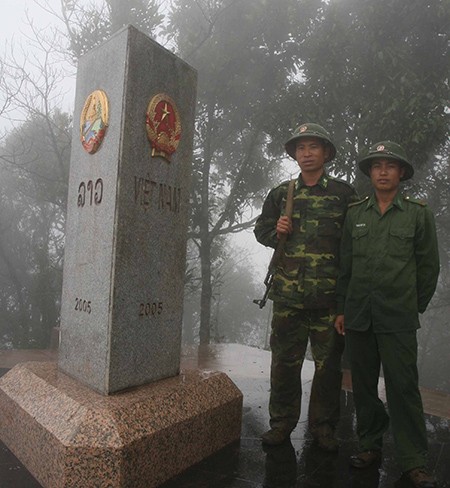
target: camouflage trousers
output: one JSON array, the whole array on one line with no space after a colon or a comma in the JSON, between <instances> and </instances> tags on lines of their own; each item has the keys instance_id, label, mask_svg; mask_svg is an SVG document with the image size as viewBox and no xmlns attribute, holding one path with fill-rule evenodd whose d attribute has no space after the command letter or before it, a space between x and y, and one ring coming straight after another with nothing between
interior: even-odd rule
<instances>
[{"instance_id":1,"label":"camouflage trousers","mask_svg":"<svg viewBox=\"0 0 450 488\"><path fill-rule=\"evenodd\" d=\"M302 391L301 372L309 339L315 368L310 397L308 419L311 428L326 422L334 429L337 425L340 413L340 397L342 378L341 360L344 347L344 337L339 335L334 328L335 311L330 309L304 310L287 307L280 303L274 302L270 344L272 353L271 372L271 389L269 406L270 422L271 427L280 426L293 430L297 424L300 416Z\"/></svg>"}]
</instances>

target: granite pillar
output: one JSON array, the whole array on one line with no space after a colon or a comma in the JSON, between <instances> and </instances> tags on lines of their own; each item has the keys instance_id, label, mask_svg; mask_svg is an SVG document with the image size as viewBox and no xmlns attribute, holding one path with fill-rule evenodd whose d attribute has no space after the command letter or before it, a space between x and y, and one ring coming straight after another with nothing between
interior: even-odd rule
<instances>
[{"instance_id":1,"label":"granite pillar","mask_svg":"<svg viewBox=\"0 0 450 488\"><path fill-rule=\"evenodd\" d=\"M71 158L61 319L60 369L101 393L109 393L178 374L180 359L182 308L196 87L196 72L188 65L134 28L130 26L81 58L78 65L74 131ZM103 104L103 137L95 151L89 152L89 142L80 143L83 122L88 116L86 103L91 95L100 92L96 104ZM170 121L166 131L159 133L160 140L166 138L168 149L165 155L155 149L149 137L149 124L154 117L153 126ZM152 101L158 110L148 109Z\"/></svg>"}]
</instances>

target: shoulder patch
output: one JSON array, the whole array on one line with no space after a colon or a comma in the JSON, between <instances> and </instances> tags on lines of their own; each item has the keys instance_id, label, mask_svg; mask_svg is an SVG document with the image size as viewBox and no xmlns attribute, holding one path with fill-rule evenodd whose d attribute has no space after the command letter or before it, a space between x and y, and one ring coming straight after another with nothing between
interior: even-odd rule
<instances>
[{"instance_id":1,"label":"shoulder patch","mask_svg":"<svg viewBox=\"0 0 450 488\"><path fill-rule=\"evenodd\" d=\"M272 188L269 192L269 195L274 195L280 193L281 193L282 196L286 191L287 193L287 189L289 182L290 181L285 181L281 183L280 183Z\"/></svg>"},{"instance_id":2,"label":"shoulder patch","mask_svg":"<svg viewBox=\"0 0 450 488\"><path fill-rule=\"evenodd\" d=\"M359 205L365 202L369 199L369 196L365 196L362 200L359 200L355 202L349 203L348 208Z\"/></svg>"},{"instance_id":3,"label":"shoulder patch","mask_svg":"<svg viewBox=\"0 0 450 488\"><path fill-rule=\"evenodd\" d=\"M423 200L415 199L408 196L406 196L402 198L404 199L402 200L412 203L417 204L423 207L427 206L427 203Z\"/></svg>"},{"instance_id":4,"label":"shoulder patch","mask_svg":"<svg viewBox=\"0 0 450 488\"><path fill-rule=\"evenodd\" d=\"M326 175L328 179L333 181L337 183L340 183L348 187L353 190L354 190L354 188L351 184L344 180L331 176L327 174L328 175Z\"/></svg>"},{"instance_id":5,"label":"shoulder patch","mask_svg":"<svg viewBox=\"0 0 450 488\"><path fill-rule=\"evenodd\" d=\"M288 180L284 181L279 184L275 187L273 189L275 190L282 187L288 187L289 184L291 180Z\"/></svg>"}]
</instances>

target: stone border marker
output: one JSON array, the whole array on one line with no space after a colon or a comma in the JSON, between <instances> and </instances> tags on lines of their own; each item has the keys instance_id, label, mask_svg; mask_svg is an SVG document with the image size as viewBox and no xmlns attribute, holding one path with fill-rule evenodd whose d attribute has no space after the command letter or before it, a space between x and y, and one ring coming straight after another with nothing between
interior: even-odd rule
<instances>
[{"instance_id":1,"label":"stone border marker","mask_svg":"<svg viewBox=\"0 0 450 488\"><path fill-rule=\"evenodd\" d=\"M61 370L101 393L106 394L179 374L186 241L197 73L191 67L131 26L79 59L69 186L67 226L63 285L59 366Z\"/></svg>"},{"instance_id":2,"label":"stone border marker","mask_svg":"<svg viewBox=\"0 0 450 488\"><path fill-rule=\"evenodd\" d=\"M192 149L196 75L191 68L130 25L79 60L69 189L59 368L53 362L32 362L19 364L0 379L0 438L45 488L151 488L159 485L240 437L243 394L224 373L195 370L180 371L181 326L189 188L189 172Z\"/></svg>"}]
</instances>

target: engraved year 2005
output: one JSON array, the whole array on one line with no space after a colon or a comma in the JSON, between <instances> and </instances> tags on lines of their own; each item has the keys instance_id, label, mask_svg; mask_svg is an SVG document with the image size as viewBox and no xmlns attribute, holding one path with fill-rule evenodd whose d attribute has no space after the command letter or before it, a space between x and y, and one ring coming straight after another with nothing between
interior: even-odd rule
<instances>
[{"instance_id":1,"label":"engraved year 2005","mask_svg":"<svg viewBox=\"0 0 450 488\"><path fill-rule=\"evenodd\" d=\"M91 302L92 301L79 298L75 298L75 310L77 311L84 312L90 314L92 310L91 307Z\"/></svg>"},{"instance_id":2,"label":"engraved year 2005","mask_svg":"<svg viewBox=\"0 0 450 488\"><path fill-rule=\"evenodd\" d=\"M139 316L142 317L149 317L161 315L163 311L163 302L159 301L160 302L154 302L140 303L139 306Z\"/></svg>"}]
</instances>

